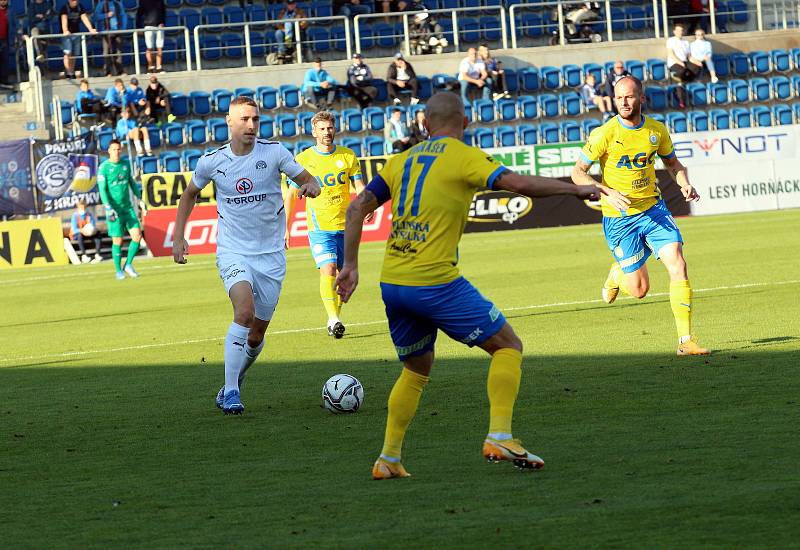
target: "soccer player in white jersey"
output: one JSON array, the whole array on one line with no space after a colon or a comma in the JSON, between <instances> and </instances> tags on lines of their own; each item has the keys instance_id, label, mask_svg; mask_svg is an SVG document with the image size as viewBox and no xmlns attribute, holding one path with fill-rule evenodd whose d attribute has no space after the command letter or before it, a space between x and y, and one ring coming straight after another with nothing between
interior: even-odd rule
<instances>
[{"instance_id":1,"label":"soccer player in white jersey","mask_svg":"<svg viewBox=\"0 0 800 550\"><path fill-rule=\"evenodd\" d=\"M299 196L317 197L320 193L320 188L315 178L296 162L290 152L281 143L257 139L259 112L256 102L246 97L237 97L232 101L226 118L232 140L226 145L207 153L200 158L190 182L180 199L173 235L173 259L180 264L185 263L189 251L184 236L185 225L199 193L211 181L215 183L218 215L217 264L221 278L233 306L234 317L224 340L225 384L217 394L216 404L226 414L241 414L244 410L240 395L240 388L246 372L263 348L265 333L277 304L286 268L284 245L285 216L281 188L281 173L297 183Z\"/></svg>"}]
</instances>

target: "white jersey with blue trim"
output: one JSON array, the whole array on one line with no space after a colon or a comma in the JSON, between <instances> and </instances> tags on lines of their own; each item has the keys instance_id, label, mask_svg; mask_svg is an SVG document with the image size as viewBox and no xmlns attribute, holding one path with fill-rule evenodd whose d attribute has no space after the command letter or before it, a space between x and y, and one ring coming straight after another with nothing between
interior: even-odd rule
<instances>
[{"instance_id":1,"label":"white jersey with blue trim","mask_svg":"<svg viewBox=\"0 0 800 550\"><path fill-rule=\"evenodd\" d=\"M250 154L236 157L229 144L207 153L199 159L192 178L192 184L201 189L211 181L215 184L218 220L217 251L251 255L276 252L284 249L285 215L281 187L281 172L290 178L296 178L304 169L294 159L291 153L281 143L257 139Z\"/></svg>"}]
</instances>

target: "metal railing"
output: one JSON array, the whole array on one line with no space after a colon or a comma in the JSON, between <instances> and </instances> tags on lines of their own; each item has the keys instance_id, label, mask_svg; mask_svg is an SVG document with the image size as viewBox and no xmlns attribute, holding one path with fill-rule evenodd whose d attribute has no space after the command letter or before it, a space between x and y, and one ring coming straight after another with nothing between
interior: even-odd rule
<instances>
[{"instance_id":1,"label":"metal railing","mask_svg":"<svg viewBox=\"0 0 800 550\"><path fill-rule=\"evenodd\" d=\"M146 29L133 29L90 33L86 32L67 34L53 34L30 36L25 40L26 55L30 72L36 67L34 43L56 39L60 40L66 37L80 37L81 49L80 53L82 72L86 78L89 74L89 60L92 56L88 54L87 39L101 39L106 36L113 35L131 36L133 52L129 53L120 51L119 55L123 57L132 54L136 74L141 74L141 68L139 40L139 35L143 36L145 32L183 31L184 37L184 47L175 49L176 54L181 51L185 53L187 71L192 71L192 62L190 52L190 38L189 29L184 26L175 26L171 27L162 27ZM58 58L46 58L45 63L53 59L61 59L60 55ZM79 57L73 53L73 57Z\"/></svg>"},{"instance_id":2,"label":"metal railing","mask_svg":"<svg viewBox=\"0 0 800 550\"><path fill-rule=\"evenodd\" d=\"M244 29L244 42L243 46L245 54L246 66L253 67L252 41L251 30L265 27L274 34L276 24L294 23L294 36L301 39L296 41L294 56L297 63L303 63L303 44L313 42L309 40L302 40L301 33L308 33L309 27L301 29L300 22L329 22L338 21L344 23L345 33L344 37L345 43L345 52L348 59L351 57L352 47L349 18L344 16L331 16L327 17L311 17L287 19L276 19L238 23L201 24L194 28L195 65L198 70L202 70L202 51L223 51L227 48L223 45L201 48L200 32L207 30L219 30ZM279 46L278 42L266 42L260 45L268 49L272 46ZM330 40L340 40L340 38L332 39Z\"/></svg>"},{"instance_id":3,"label":"metal railing","mask_svg":"<svg viewBox=\"0 0 800 550\"><path fill-rule=\"evenodd\" d=\"M474 7L462 8L399 12L363 14L354 17L354 30L356 46L356 52L361 53L362 31L361 25L372 19L379 19L383 20L388 17L402 18L403 30L403 35L390 35L394 37L402 36L404 55L410 56L409 18L419 13L427 13L432 15L441 14L449 15L453 30L444 29L442 34L447 35L452 34L455 53L460 51L460 31L458 21L458 14L467 12L482 13L499 12L499 27L501 44L503 49L508 48L508 32L506 18L506 8L502 6L483 6L478 8ZM482 29L486 31L499 29Z\"/></svg>"}]
</instances>

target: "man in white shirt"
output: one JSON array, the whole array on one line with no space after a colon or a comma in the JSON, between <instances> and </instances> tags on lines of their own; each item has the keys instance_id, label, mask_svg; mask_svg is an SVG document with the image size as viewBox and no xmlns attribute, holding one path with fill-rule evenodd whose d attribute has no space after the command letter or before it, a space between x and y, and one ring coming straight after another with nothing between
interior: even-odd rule
<instances>
[{"instance_id":1,"label":"man in white shirt","mask_svg":"<svg viewBox=\"0 0 800 550\"><path fill-rule=\"evenodd\" d=\"M476 88L481 91L482 99L489 99L491 95L491 81L488 77L484 62L477 55L476 48L469 48L467 52L467 56L460 62L458 78L460 87L462 101L465 105L470 102L468 95L469 90Z\"/></svg>"},{"instance_id":2,"label":"man in white shirt","mask_svg":"<svg viewBox=\"0 0 800 550\"><path fill-rule=\"evenodd\" d=\"M708 70L713 84L719 81L716 75L712 57L713 57L712 45L709 41L705 39L705 32L700 28L695 29L695 39L690 45L690 50L689 67L698 75L702 70L704 64Z\"/></svg>"},{"instance_id":3,"label":"man in white shirt","mask_svg":"<svg viewBox=\"0 0 800 550\"><path fill-rule=\"evenodd\" d=\"M690 46L688 42L684 37L684 26L679 23L674 26L673 32L673 36L668 39L666 43L667 55L667 65L674 79L678 81L678 86L676 89L676 94L680 108L685 108L686 102L686 93L684 85L694 79L695 75L692 70L688 67L690 52Z\"/></svg>"},{"instance_id":4,"label":"man in white shirt","mask_svg":"<svg viewBox=\"0 0 800 550\"><path fill-rule=\"evenodd\" d=\"M265 332L275 310L286 269L284 243L285 217L281 186L281 173L300 185L298 195L314 197L320 195L320 187L315 178L296 162L290 152L280 143L256 138L259 121L259 109L252 99L241 96L233 99L226 119L231 133L231 142L200 157L191 181L182 195L178 206L173 239L173 258L176 263L185 264L189 246L184 237L185 225L200 192L212 179L215 185L218 216L217 263L221 278L233 306L234 316L224 341L225 385L218 391L216 402L225 414L240 414L245 410L240 398L240 389L245 373L263 348Z\"/></svg>"}]
</instances>

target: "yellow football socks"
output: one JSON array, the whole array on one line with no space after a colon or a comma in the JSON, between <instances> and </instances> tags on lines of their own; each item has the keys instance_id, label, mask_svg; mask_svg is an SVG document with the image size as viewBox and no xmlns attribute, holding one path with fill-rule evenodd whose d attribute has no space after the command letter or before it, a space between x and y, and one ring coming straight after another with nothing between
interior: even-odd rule
<instances>
[{"instance_id":1,"label":"yellow football socks","mask_svg":"<svg viewBox=\"0 0 800 550\"><path fill-rule=\"evenodd\" d=\"M522 355L520 351L510 348L503 348L496 351L492 356L487 379L487 389L490 405L490 422L489 433L498 433L511 434L513 408L520 386Z\"/></svg>"},{"instance_id":2,"label":"yellow football socks","mask_svg":"<svg viewBox=\"0 0 800 550\"><path fill-rule=\"evenodd\" d=\"M391 391L388 401L388 413L384 444L381 454L382 457L400 459L402 446L405 433L410 422L416 413L422 392L429 380L429 376L423 376L403 367L402 372Z\"/></svg>"},{"instance_id":3,"label":"yellow football socks","mask_svg":"<svg viewBox=\"0 0 800 550\"><path fill-rule=\"evenodd\" d=\"M670 286L670 301L671 307L675 320L678 336L680 338L691 335L691 312L692 290L688 280L671 281Z\"/></svg>"},{"instance_id":4,"label":"yellow football socks","mask_svg":"<svg viewBox=\"0 0 800 550\"><path fill-rule=\"evenodd\" d=\"M335 289L335 277L322 274L320 274L320 293L324 307L327 313L329 320L336 319L338 320L337 301L337 295Z\"/></svg>"}]
</instances>

